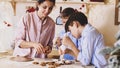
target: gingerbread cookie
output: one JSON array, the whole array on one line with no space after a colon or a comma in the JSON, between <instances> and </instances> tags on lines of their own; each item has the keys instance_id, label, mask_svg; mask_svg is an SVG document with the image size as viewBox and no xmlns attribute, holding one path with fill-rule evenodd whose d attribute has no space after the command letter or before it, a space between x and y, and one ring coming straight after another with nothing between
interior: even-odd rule
<instances>
[{"instance_id":1,"label":"gingerbread cookie","mask_svg":"<svg viewBox=\"0 0 120 68\"><path fill-rule=\"evenodd\" d=\"M39 62L33 62L33 64L39 64Z\"/></svg>"}]
</instances>

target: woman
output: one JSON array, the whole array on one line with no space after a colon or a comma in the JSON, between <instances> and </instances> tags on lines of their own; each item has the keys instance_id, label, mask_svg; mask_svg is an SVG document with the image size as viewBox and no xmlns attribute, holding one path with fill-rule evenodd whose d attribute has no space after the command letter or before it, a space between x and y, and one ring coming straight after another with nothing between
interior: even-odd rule
<instances>
[{"instance_id":1,"label":"woman","mask_svg":"<svg viewBox=\"0 0 120 68\"><path fill-rule=\"evenodd\" d=\"M48 16L51 12L53 8L55 5L55 0L38 0L37 3L37 7L35 12L33 12L26 14L18 24L15 36L15 47L13 55L16 56L25 56L33 58L33 57L40 58L47 58L47 54L49 54L51 52L53 43L52 42L52 41L54 37L55 28L55 24L53 20Z\"/></svg>"}]
</instances>

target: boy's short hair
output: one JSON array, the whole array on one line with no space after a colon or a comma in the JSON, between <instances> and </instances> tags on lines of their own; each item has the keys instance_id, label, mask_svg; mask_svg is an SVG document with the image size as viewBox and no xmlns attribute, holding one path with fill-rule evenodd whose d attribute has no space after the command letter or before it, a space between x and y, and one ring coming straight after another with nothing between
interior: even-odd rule
<instances>
[{"instance_id":1,"label":"boy's short hair","mask_svg":"<svg viewBox=\"0 0 120 68\"><path fill-rule=\"evenodd\" d=\"M73 13L76 11L72 8L71 7L67 7L69 8L65 8L61 13L60 16L63 18L68 17Z\"/></svg>"},{"instance_id":2,"label":"boy's short hair","mask_svg":"<svg viewBox=\"0 0 120 68\"><path fill-rule=\"evenodd\" d=\"M74 12L76 13L71 14L65 25L65 30L66 32L69 31L68 26L72 24L73 21L77 21L81 24L79 25L86 26L84 25L88 24L88 22L87 18L84 13L80 12Z\"/></svg>"}]
</instances>

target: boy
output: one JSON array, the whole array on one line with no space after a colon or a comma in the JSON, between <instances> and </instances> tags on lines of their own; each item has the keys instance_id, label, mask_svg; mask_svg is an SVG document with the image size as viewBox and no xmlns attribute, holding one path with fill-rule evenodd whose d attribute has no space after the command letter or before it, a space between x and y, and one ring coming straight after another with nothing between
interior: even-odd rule
<instances>
[{"instance_id":1,"label":"boy","mask_svg":"<svg viewBox=\"0 0 120 68\"><path fill-rule=\"evenodd\" d=\"M104 42L102 34L99 33L94 27L89 24L86 16L81 12L75 12L77 13L73 13L69 18L65 25L65 30L67 31L65 32L70 31L73 36L78 39L80 43L79 42L79 46L77 49L76 47L69 37L67 36L63 38L62 43L63 45L70 46L72 49L66 52L67 53L75 56L77 59L78 60L80 61L82 65L88 65L92 64L97 68L104 68L107 63L106 60L103 55L99 54L100 49L104 48Z\"/></svg>"},{"instance_id":2,"label":"boy","mask_svg":"<svg viewBox=\"0 0 120 68\"><path fill-rule=\"evenodd\" d=\"M63 57L62 56L60 56L61 59L65 59L65 60L74 60L76 58L69 54L64 54L64 52L59 48L62 44L61 44L61 41L65 33L65 30L61 30L61 32L59 33L59 36L56 38L56 40L54 41L59 49L59 54L64 56ZM65 26L65 24L71 14L75 12L75 10L72 8L70 7L65 8L63 11L62 11L60 16L62 20L62 23L63 23L63 28ZM77 39L76 38L72 36L72 34L70 32L67 32L67 34L74 43L76 45L77 48L77 42L76 41ZM64 54L64 55L63 54Z\"/></svg>"}]
</instances>

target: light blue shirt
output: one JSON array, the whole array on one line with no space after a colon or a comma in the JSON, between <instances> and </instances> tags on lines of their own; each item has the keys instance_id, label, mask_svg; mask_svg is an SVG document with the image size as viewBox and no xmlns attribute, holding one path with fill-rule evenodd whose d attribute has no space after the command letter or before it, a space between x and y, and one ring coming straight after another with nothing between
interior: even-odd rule
<instances>
[{"instance_id":1,"label":"light blue shirt","mask_svg":"<svg viewBox=\"0 0 120 68\"><path fill-rule=\"evenodd\" d=\"M78 40L74 37L72 35L70 32L67 32L67 34L71 40L72 40L75 45L77 45L76 40ZM62 39L65 33L65 30L63 30L59 33L59 37Z\"/></svg>"},{"instance_id":2,"label":"light blue shirt","mask_svg":"<svg viewBox=\"0 0 120 68\"><path fill-rule=\"evenodd\" d=\"M77 48L78 43L76 42L77 40L75 37L74 38L70 32L67 32L67 34L76 46ZM72 56L73 55L68 54L64 54L64 59L67 60L74 60L76 58ZM63 30L59 33L59 37L62 39L65 33L65 30Z\"/></svg>"},{"instance_id":3,"label":"light blue shirt","mask_svg":"<svg viewBox=\"0 0 120 68\"><path fill-rule=\"evenodd\" d=\"M99 55L99 51L103 48L104 48L104 42L102 34L101 34L93 27L89 24L87 24L84 29L81 35L81 38L79 40L80 44L79 42L79 47L78 48L80 51L77 58L81 63L83 65L87 65L92 64L98 68L104 68L107 63L107 62L104 56L100 54Z\"/></svg>"}]
</instances>

